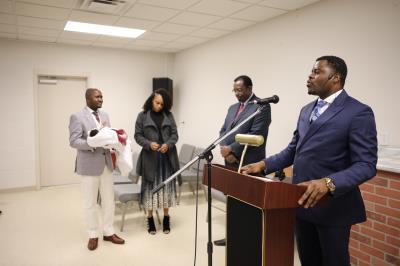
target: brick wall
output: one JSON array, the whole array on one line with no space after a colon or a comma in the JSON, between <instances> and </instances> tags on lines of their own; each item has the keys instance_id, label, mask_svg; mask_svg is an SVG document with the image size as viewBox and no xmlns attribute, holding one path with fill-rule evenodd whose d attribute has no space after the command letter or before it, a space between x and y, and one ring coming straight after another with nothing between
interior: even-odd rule
<instances>
[{"instance_id":1,"label":"brick wall","mask_svg":"<svg viewBox=\"0 0 400 266\"><path fill-rule=\"evenodd\" d=\"M377 176L360 186L367 213L367 221L361 224L354 225L352 228L349 247L352 265L362 266L366 265L385 266L393 265L400 266L400 174L382 171L378 171Z\"/></svg>"}]
</instances>

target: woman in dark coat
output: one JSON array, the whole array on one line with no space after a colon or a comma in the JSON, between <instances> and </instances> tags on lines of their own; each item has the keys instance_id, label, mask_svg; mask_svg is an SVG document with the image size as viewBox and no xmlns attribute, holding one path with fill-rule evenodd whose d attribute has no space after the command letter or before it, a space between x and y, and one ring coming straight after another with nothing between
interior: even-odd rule
<instances>
[{"instance_id":1,"label":"woman in dark coat","mask_svg":"<svg viewBox=\"0 0 400 266\"><path fill-rule=\"evenodd\" d=\"M179 162L175 144L178 140L177 127L173 116L170 111L172 103L169 95L167 91L163 89L158 89L152 93L143 106L143 111L138 114L135 127L135 141L142 147L137 166L137 174L142 176L142 180L141 203L147 211L148 232L152 235L156 233L155 223L152 215L154 207L155 209L163 208L164 213L163 224L163 233L170 233L170 223L169 208L176 204L176 184L174 181L169 183L160 191L152 196L152 190L163 181L164 181L175 172L179 170Z\"/></svg>"}]
</instances>

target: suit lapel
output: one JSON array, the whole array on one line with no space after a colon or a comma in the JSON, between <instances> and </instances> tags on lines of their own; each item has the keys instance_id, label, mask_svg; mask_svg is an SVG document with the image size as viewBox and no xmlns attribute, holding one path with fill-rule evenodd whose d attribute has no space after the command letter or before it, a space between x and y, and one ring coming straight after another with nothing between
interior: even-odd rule
<instances>
[{"instance_id":1,"label":"suit lapel","mask_svg":"<svg viewBox=\"0 0 400 266\"><path fill-rule=\"evenodd\" d=\"M235 126L237 119L235 119L235 117L240 105L239 101L238 103L236 103L232 109L235 112L231 112L227 115L229 115L229 121L228 119L229 123L227 129L231 129Z\"/></svg>"},{"instance_id":2,"label":"suit lapel","mask_svg":"<svg viewBox=\"0 0 400 266\"><path fill-rule=\"evenodd\" d=\"M317 133L320 128L328 121L338 114L344 108L344 104L345 100L348 96L344 90L325 111L317 120L310 124L310 119L311 113L316 103L310 105L304 110L301 121L302 123L302 128L304 133L304 137L299 140L299 144L296 150L299 150L304 143L312 136Z\"/></svg>"},{"instance_id":3,"label":"suit lapel","mask_svg":"<svg viewBox=\"0 0 400 266\"><path fill-rule=\"evenodd\" d=\"M88 124L90 129L96 129L97 127L95 122L93 118L93 116L89 110L85 107L83 110L84 115L87 123Z\"/></svg>"},{"instance_id":4,"label":"suit lapel","mask_svg":"<svg viewBox=\"0 0 400 266\"><path fill-rule=\"evenodd\" d=\"M251 100L259 99L253 94L252 98L250 98L248 103L244 106L244 108L241 113L240 113L236 119L235 118L237 112L240 107L240 103L237 103L237 108L233 109L235 110L235 114L234 112L232 122L230 128L232 128L239 122L245 118L248 117L248 113L252 113L251 110L253 110L252 106L254 106L253 104L249 104Z\"/></svg>"}]
</instances>

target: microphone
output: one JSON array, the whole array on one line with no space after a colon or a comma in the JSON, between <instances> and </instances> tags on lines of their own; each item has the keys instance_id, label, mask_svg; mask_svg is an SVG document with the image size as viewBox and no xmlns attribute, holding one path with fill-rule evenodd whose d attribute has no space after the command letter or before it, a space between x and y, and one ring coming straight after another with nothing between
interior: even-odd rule
<instances>
[{"instance_id":1,"label":"microphone","mask_svg":"<svg viewBox=\"0 0 400 266\"><path fill-rule=\"evenodd\" d=\"M264 137L260 135L239 134L238 134L236 134L235 139L235 141L240 143L242 145L246 145L255 146L257 147L263 144L264 142Z\"/></svg>"},{"instance_id":2,"label":"microphone","mask_svg":"<svg viewBox=\"0 0 400 266\"><path fill-rule=\"evenodd\" d=\"M264 137L260 135L239 134L238 134L236 134L235 137L235 141L240 143L241 145L245 145L243 150L242 153L239 165L238 172L239 174L243 163L244 157L246 153L248 145L249 146L255 146L257 147L263 144L264 142Z\"/></svg>"},{"instance_id":3,"label":"microphone","mask_svg":"<svg viewBox=\"0 0 400 266\"><path fill-rule=\"evenodd\" d=\"M274 103L275 104L279 102L279 97L276 95L272 95L274 96L262 99L251 101L252 103L260 105L265 105L270 103Z\"/></svg>"}]
</instances>

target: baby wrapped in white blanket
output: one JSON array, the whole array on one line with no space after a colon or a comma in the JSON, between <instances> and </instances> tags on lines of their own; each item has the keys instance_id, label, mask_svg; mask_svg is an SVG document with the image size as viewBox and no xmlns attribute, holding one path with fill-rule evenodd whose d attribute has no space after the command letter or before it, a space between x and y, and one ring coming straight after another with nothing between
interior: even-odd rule
<instances>
[{"instance_id":1,"label":"baby wrapped in white blanket","mask_svg":"<svg viewBox=\"0 0 400 266\"><path fill-rule=\"evenodd\" d=\"M108 148L112 148L116 150L117 164L122 176L128 176L129 172L133 169L132 159L131 142L127 137L127 135L123 129L113 129L108 127L104 127L100 129L94 129L89 131L87 141L88 145L94 148L99 147Z\"/></svg>"}]
</instances>

